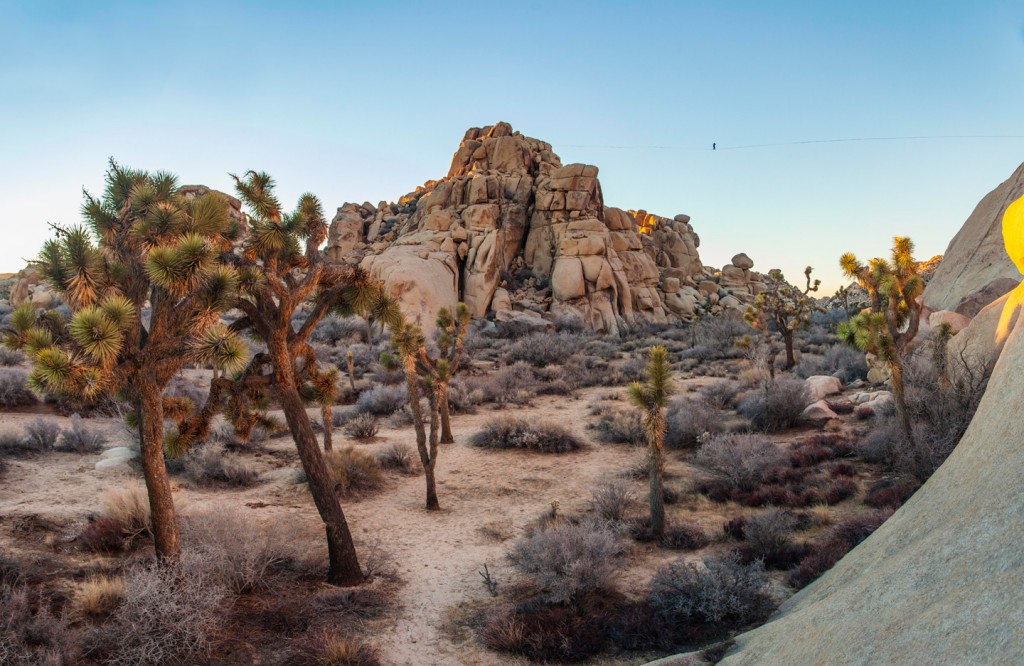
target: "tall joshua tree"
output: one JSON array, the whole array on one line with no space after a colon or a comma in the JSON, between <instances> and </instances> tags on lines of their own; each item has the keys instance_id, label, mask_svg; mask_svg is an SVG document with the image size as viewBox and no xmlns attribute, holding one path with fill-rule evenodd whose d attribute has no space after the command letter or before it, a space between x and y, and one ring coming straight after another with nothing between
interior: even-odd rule
<instances>
[{"instance_id":1,"label":"tall joshua tree","mask_svg":"<svg viewBox=\"0 0 1024 666\"><path fill-rule=\"evenodd\" d=\"M180 548L173 501L164 463L164 419L179 407L162 393L190 356L207 359L223 370L234 371L244 365L249 349L239 337L220 323L219 314L232 305L239 282L238 272L223 261L239 231L227 214L227 201L214 192L192 200L180 195L173 175L127 169L110 160L103 197L98 200L86 193L83 210L86 226L56 230L56 237L45 244L37 262L50 285L64 297L73 312L68 323L52 315L37 320L29 304L17 312L5 342L28 352L33 363L32 380L39 389L80 401L121 393L134 407L140 434L143 472L150 502L156 555L162 560L177 558ZM148 302L151 309L148 319L142 314Z\"/></svg>"},{"instance_id":2,"label":"tall joshua tree","mask_svg":"<svg viewBox=\"0 0 1024 666\"><path fill-rule=\"evenodd\" d=\"M436 319L439 332L437 357L430 357L422 332L417 326L403 321L393 327L391 346L399 358L406 377L407 390L417 438L417 447L425 473L426 485L426 509L437 511L440 507L436 492L435 475L439 441L454 442L449 425L448 392L449 382L459 368L464 348L464 341L471 315L464 303L458 303L454 316L446 307L440 310ZM429 435L424 425L419 399L422 391L426 393L430 410L430 424Z\"/></svg>"},{"instance_id":3,"label":"tall joshua tree","mask_svg":"<svg viewBox=\"0 0 1024 666\"><path fill-rule=\"evenodd\" d=\"M807 284L803 290L787 283L780 269L772 269L766 277L767 288L755 297L754 303L748 307L744 315L745 320L753 327L766 331L769 322L779 331L783 339L786 356L785 369L790 369L796 364L794 352L794 332L809 325L811 312L822 311L809 294L818 290L821 280L811 281L812 267L807 267L804 272Z\"/></svg>"},{"instance_id":4,"label":"tall joshua tree","mask_svg":"<svg viewBox=\"0 0 1024 666\"><path fill-rule=\"evenodd\" d=\"M664 467L663 443L666 426L664 410L672 393L671 371L665 346L653 346L650 351L645 382L633 382L629 388L629 399L637 407L643 410L643 425L649 448L648 462L650 509L650 521L653 534L660 540L665 536L665 517L663 483Z\"/></svg>"},{"instance_id":5,"label":"tall joshua tree","mask_svg":"<svg viewBox=\"0 0 1024 666\"><path fill-rule=\"evenodd\" d=\"M295 211L287 215L273 192L274 182L268 174L250 171L242 178L235 177L237 193L250 210L248 236L237 267L241 276L240 295L234 304L244 315L230 326L235 331L244 331L266 344L267 352L256 354L239 377L214 381L207 404L177 432L176 449L183 450L206 435L210 418L225 399L236 415L245 414L246 406L267 390L276 398L294 440L316 507L325 526L330 566L327 580L338 585L355 585L364 580L349 529L306 409L306 402L319 402L326 417L325 427L330 427L329 402L333 399L337 375L320 367L309 336L317 324L332 311L347 315L355 310L372 312L379 321L396 321L399 314L393 302L384 296L381 286L356 267L328 264L319 250L328 232L320 201L311 194L302 194ZM293 316L305 306L307 316L300 326L293 325Z\"/></svg>"},{"instance_id":6,"label":"tall joshua tree","mask_svg":"<svg viewBox=\"0 0 1024 666\"><path fill-rule=\"evenodd\" d=\"M918 300L925 286L913 258L913 243L908 237L894 237L890 260L874 257L865 266L851 253L842 254L839 264L846 275L856 280L869 294L872 306L855 315L838 327L837 333L842 340L864 351L874 354L885 363L890 373L894 399L900 424L907 442L914 443L914 437L905 398L902 361L905 350L918 332L922 305Z\"/></svg>"}]
</instances>

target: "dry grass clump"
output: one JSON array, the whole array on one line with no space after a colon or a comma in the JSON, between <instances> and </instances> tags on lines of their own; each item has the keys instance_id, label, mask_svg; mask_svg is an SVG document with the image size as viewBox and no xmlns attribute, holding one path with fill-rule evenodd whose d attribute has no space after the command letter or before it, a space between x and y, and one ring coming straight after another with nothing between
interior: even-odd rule
<instances>
[{"instance_id":1,"label":"dry grass clump","mask_svg":"<svg viewBox=\"0 0 1024 666\"><path fill-rule=\"evenodd\" d=\"M125 531L121 523L116 519L105 517L100 517L87 523L77 538L77 542L82 549L89 552L113 554L122 551L126 545Z\"/></svg>"},{"instance_id":2,"label":"dry grass clump","mask_svg":"<svg viewBox=\"0 0 1024 666\"><path fill-rule=\"evenodd\" d=\"M695 463L710 471L731 488L747 491L752 490L764 482L768 472L772 468L785 464L786 456L780 447L763 435L724 434L712 437L702 445L695 459Z\"/></svg>"},{"instance_id":3,"label":"dry grass clump","mask_svg":"<svg viewBox=\"0 0 1024 666\"><path fill-rule=\"evenodd\" d=\"M102 503L102 516L117 521L121 526L128 539L132 539L151 535L151 519L149 501L145 488L133 481L127 483L120 489L110 489L105 493Z\"/></svg>"},{"instance_id":4,"label":"dry grass clump","mask_svg":"<svg viewBox=\"0 0 1024 666\"><path fill-rule=\"evenodd\" d=\"M383 488L384 478L382 465L374 456L349 446L341 449L325 452L324 457L331 475L336 485L336 490L339 496L347 498L367 494Z\"/></svg>"},{"instance_id":5,"label":"dry grass clump","mask_svg":"<svg viewBox=\"0 0 1024 666\"><path fill-rule=\"evenodd\" d=\"M646 434L643 427L641 415L638 410L613 408L605 413L601 413L598 422L588 424L588 429L592 430L596 439L602 442L617 444L626 444L636 446L642 446L646 444Z\"/></svg>"},{"instance_id":6,"label":"dry grass clump","mask_svg":"<svg viewBox=\"0 0 1024 666\"><path fill-rule=\"evenodd\" d=\"M533 424L525 420L508 417L499 417L485 425L483 430L474 434L470 439L470 444L477 447L495 449L522 449L544 453L564 453L584 448L584 442L566 429L556 425L547 423Z\"/></svg>"},{"instance_id":7,"label":"dry grass clump","mask_svg":"<svg viewBox=\"0 0 1024 666\"><path fill-rule=\"evenodd\" d=\"M376 458L383 469L397 471L404 474L409 474L414 473L414 465L416 458L411 448L406 445L394 443L376 453Z\"/></svg>"},{"instance_id":8,"label":"dry grass clump","mask_svg":"<svg viewBox=\"0 0 1024 666\"><path fill-rule=\"evenodd\" d=\"M48 450L54 448L62 433L61 428L54 421L40 417L28 423L25 427L25 434L26 438L33 448L40 451Z\"/></svg>"},{"instance_id":9,"label":"dry grass clump","mask_svg":"<svg viewBox=\"0 0 1024 666\"><path fill-rule=\"evenodd\" d=\"M82 453L90 453L100 451L103 447L106 439L103 435L88 427L80 415L74 413L70 418L70 428L63 431L53 447L58 450Z\"/></svg>"},{"instance_id":10,"label":"dry grass clump","mask_svg":"<svg viewBox=\"0 0 1024 666\"><path fill-rule=\"evenodd\" d=\"M599 482L592 490L592 495L589 501L589 507L592 512L605 521L620 522L624 519L626 513L636 500L627 483L619 479L606 479Z\"/></svg>"},{"instance_id":11,"label":"dry grass clump","mask_svg":"<svg viewBox=\"0 0 1024 666\"><path fill-rule=\"evenodd\" d=\"M226 508L190 516L183 529L186 545L205 561L204 566L210 579L237 594L242 594L265 589L274 570L298 558L296 542L279 522L264 526L252 516L237 508Z\"/></svg>"},{"instance_id":12,"label":"dry grass clump","mask_svg":"<svg viewBox=\"0 0 1024 666\"><path fill-rule=\"evenodd\" d=\"M76 608L83 614L90 617L104 617L113 612L122 599L124 592L124 579L102 575L97 575L89 578L78 586L75 596Z\"/></svg>"},{"instance_id":13,"label":"dry grass clump","mask_svg":"<svg viewBox=\"0 0 1024 666\"><path fill-rule=\"evenodd\" d=\"M335 630L325 629L313 635L301 651L306 663L321 666L377 666L381 663L378 650L360 639L346 635Z\"/></svg>"}]
</instances>

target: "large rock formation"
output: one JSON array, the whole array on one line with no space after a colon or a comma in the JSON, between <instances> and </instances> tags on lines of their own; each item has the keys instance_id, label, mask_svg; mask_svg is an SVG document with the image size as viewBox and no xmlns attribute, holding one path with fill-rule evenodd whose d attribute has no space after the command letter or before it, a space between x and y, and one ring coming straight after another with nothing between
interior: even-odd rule
<instances>
[{"instance_id":1,"label":"large rock formation","mask_svg":"<svg viewBox=\"0 0 1024 666\"><path fill-rule=\"evenodd\" d=\"M1000 225L1007 207L1024 193L1024 163L1008 179L983 198L948 246L943 259L924 292L924 305L932 310L950 310L972 317L988 304L1014 288L1020 281L1021 277L1008 256L1003 245Z\"/></svg>"},{"instance_id":2,"label":"large rock formation","mask_svg":"<svg viewBox=\"0 0 1024 666\"><path fill-rule=\"evenodd\" d=\"M743 254L743 268L706 275L698 254L699 239L684 214L669 218L605 206L596 166L562 163L549 144L514 132L507 122L467 131L444 178L427 183L393 203L347 203L339 208L330 228L327 255L332 261L359 263L401 300L408 314L429 330L439 307L463 300L476 318L493 314L507 320L516 311L551 318L567 315L579 317L593 330L614 333L633 322L664 323L689 317L698 303L739 309L754 296L758 276L750 271L753 263Z\"/></svg>"}]
</instances>

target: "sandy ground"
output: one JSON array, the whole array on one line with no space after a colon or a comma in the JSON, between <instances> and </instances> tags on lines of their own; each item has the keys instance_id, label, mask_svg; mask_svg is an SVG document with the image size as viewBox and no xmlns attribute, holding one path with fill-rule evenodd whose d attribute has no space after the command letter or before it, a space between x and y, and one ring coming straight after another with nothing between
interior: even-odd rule
<instances>
[{"instance_id":1,"label":"sandy ground","mask_svg":"<svg viewBox=\"0 0 1024 666\"><path fill-rule=\"evenodd\" d=\"M384 492L343 505L362 558L374 551L386 554L402 580L392 623L367 639L382 649L384 663L396 665L470 664L479 665L520 663L514 658L489 652L467 631L452 631L451 625L461 607L484 604L490 597L479 573L486 565L501 587L514 579L504 555L513 541L557 501L563 514L582 513L594 485L602 476L618 474L642 460L642 452L628 446L593 444L585 425L595 419L587 413L595 401L624 391L597 387L579 392L575 398L539 396L531 407L497 412L485 407L475 414L453 416L454 444L442 445L437 470L441 512L427 512L423 507L425 496L423 477L390 474ZM44 548L41 534L26 534L22 524L41 520L54 524L64 540L76 533L91 512L98 511L104 492L139 477L133 472L104 472L93 469L100 454L53 453L14 461L0 484L0 545L17 550ZM261 443L262 451L250 454L261 474L261 483L246 489L208 489L175 482L175 499L183 514L234 506L257 512L262 521L286 521L308 533L311 553L323 549L320 523L305 486L294 482L298 461L289 437ZM466 442L484 423L502 413L563 425L592 444L584 451L558 455L473 449ZM636 546L620 586L624 589L642 589L658 565L680 555L652 547ZM383 429L370 443L348 442L336 431L336 446L354 445L370 452L397 442L415 446L413 429ZM685 504L670 510L720 532L723 507ZM113 445L126 434L114 419L89 419L90 424L107 432ZM1 414L0 429L19 427L39 414ZM670 455L674 483L686 483L690 468ZM612 664L641 663L642 658L610 658L597 663ZM641 499L645 483L636 480L634 490ZM65 426L68 419L50 416Z\"/></svg>"}]
</instances>

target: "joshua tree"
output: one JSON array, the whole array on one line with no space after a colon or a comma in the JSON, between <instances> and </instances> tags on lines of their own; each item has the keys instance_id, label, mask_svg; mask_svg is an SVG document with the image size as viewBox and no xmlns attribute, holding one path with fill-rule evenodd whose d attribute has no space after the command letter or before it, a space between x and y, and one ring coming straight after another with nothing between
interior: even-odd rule
<instances>
[{"instance_id":1,"label":"joshua tree","mask_svg":"<svg viewBox=\"0 0 1024 666\"><path fill-rule=\"evenodd\" d=\"M435 475L439 440L454 442L448 423L447 391L450 379L458 369L462 356L465 337L470 319L469 309L462 303L458 303L454 317L446 307L438 312L437 325L439 330L438 357L432 358L427 350L424 337L420 328L404 321L393 327L391 343L392 349L399 357L406 378L407 390L417 438L417 447L424 470L426 482L426 509L435 511L440 508L436 492ZM429 435L424 425L419 400L422 389L426 393L430 410L430 424ZM446 430L448 439L444 440Z\"/></svg>"},{"instance_id":2,"label":"joshua tree","mask_svg":"<svg viewBox=\"0 0 1024 666\"><path fill-rule=\"evenodd\" d=\"M663 484L664 465L663 442L666 425L664 410L672 393L671 371L667 358L667 352L664 346L656 346L651 348L646 372L647 376L646 382L633 382L629 388L629 398L633 404L644 411L643 425L649 447L648 471L649 469L650 519L652 532L659 540L665 536L665 518Z\"/></svg>"},{"instance_id":3,"label":"joshua tree","mask_svg":"<svg viewBox=\"0 0 1024 666\"><path fill-rule=\"evenodd\" d=\"M864 351L873 353L886 364L890 374L897 414L907 442L913 444L914 438L905 398L902 360L905 349L918 333L922 304L918 299L925 286L913 258L913 244L909 238L895 236L890 260L874 257L865 266L850 252L841 256L840 265L846 275L856 280L869 294L871 306L838 327L837 333L842 340Z\"/></svg>"},{"instance_id":4,"label":"joshua tree","mask_svg":"<svg viewBox=\"0 0 1024 666\"><path fill-rule=\"evenodd\" d=\"M73 312L68 323L52 312L37 320L30 304L18 309L5 341L8 345L25 349L33 360L32 380L37 388L81 401L120 393L132 404L140 435L143 471L151 509L155 549L160 560L177 558L180 548L173 501L164 463L164 419L180 414L180 402L163 396L164 389L188 358L204 359L227 371L239 370L248 356L248 348L238 336L220 323L219 314L232 305L240 281L236 269L223 263L239 230L227 215L227 201L214 192L192 200L180 194L174 176L127 169L111 160L106 176L106 188L101 200L86 194L83 211L87 227L56 228L56 237L45 244L37 262L50 285L64 297ZM143 313L148 301L151 309L148 319Z\"/></svg>"},{"instance_id":5,"label":"joshua tree","mask_svg":"<svg viewBox=\"0 0 1024 666\"><path fill-rule=\"evenodd\" d=\"M308 338L315 327L331 311L346 315L357 308L371 311L380 320L389 321L398 315L393 303L384 296L380 286L358 268L328 264L318 249L328 233L320 202L311 194L303 194L294 213L285 215L273 191L273 180L266 174L249 171L244 178L235 178L238 195L252 212L245 248L238 261L242 282L239 297L234 304L244 315L232 324L232 330L245 331L268 346L266 352L256 354L240 376L213 383L207 405L177 432L176 449L183 450L206 435L210 418L226 397L229 409L241 416L266 390L271 392L283 411L308 480L311 495L325 525L330 565L328 581L340 585L354 585L363 580L351 535L305 407L306 402L329 404L335 391L336 373L322 370ZM307 316L299 327L292 325L293 315L306 305ZM330 427L330 409L324 409L325 427Z\"/></svg>"},{"instance_id":6,"label":"joshua tree","mask_svg":"<svg viewBox=\"0 0 1024 666\"><path fill-rule=\"evenodd\" d=\"M811 312L823 311L808 294L819 289L820 280L811 281L812 267L807 267L804 272L807 286L802 290L787 283L780 269L772 269L766 277L767 288L755 297L754 303L748 307L744 315L745 320L752 326L766 332L769 324L775 327L782 335L786 356L785 370L791 369L795 364L794 347L794 334L797 329L806 328L809 324Z\"/></svg>"}]
</instances>

